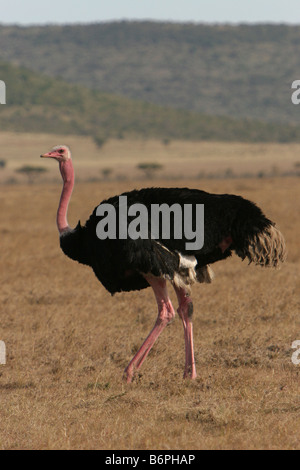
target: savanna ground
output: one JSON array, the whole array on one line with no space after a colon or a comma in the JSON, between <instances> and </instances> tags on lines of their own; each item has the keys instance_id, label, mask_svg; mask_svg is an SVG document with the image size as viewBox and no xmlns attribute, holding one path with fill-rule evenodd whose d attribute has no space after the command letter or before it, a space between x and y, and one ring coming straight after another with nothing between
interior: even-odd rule
<instances>
[{"instance_id":1,"label":"savanna ground","mask_svg":"<svg viewBox=\"0 0 300 470\"><path fill-rule=\"evenodd\" d=\"M89 268L68 260L59 249L55 217L61 186L49 178L57 175L57 163L37 160L38 155L64 139L48 136L27 137L2 134L1 139L8 165L0 174L3 181L12 178L14 168L25 163L44 165L54 172L35 184L0 184L1 219L0 224L1 243L0 338L7 346L7 364L0 366L0 449L299 449L300 427L300 367L291 362L293 340L300 340L299 304L300 285L299 208L300 194L299 177L191 179L191 170L195 177L206 169L219 171L220 166L241 172L256 171L282 165L290 168L298 159L299 146L223 144L191 144L128 143L116 142L100 151L97 164L94 146L88 139L73 141L78 180L70 207L69 223L74 226L80 218L83 223L96 205L107 196L145 185L188 186L219 193L228 192L239 194L256 202L285 234L289 253L288 262L278 271L249 266L236 257L213 265L216 278L211 285L199 285L193 287L195 350L198 378L192 382L183 380L184 354L183 330L179 317L163 332L134 382L128 386L122 380L123 370L152 327L156 318L156 304L151 290L120 294L111 297L99 283ZM129 169L142 159L159 162L183 175L181 180L163 179L132 181ZM123 180L93 182L88 173L89 168L113 166L116 172L122 163ZM81 181L85 172L91 181ZM160 156L159 151L172 154ZM176 302L170 285L171 298ZM203 149L198 160L195 155Z\"/></svg>"}]
</instances>

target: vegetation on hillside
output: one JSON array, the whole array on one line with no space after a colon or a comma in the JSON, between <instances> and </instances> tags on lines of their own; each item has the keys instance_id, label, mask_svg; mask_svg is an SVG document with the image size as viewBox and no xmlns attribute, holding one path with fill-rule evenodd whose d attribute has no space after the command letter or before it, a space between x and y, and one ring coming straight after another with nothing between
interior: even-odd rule
<instances>
[{"instance_id":1,"label":"vegetation on hillside","mask_svg":"<svg viewBox=\"0 0 300 470\"><path fill-rule=\"evenodd\" d=\"M192 110L206 114L258 119L263 121L299 123L299 107L291 105L291 84L299 75L299 64L300 26L276 25L215 25L142 22L116 22L110 23L80 25L19 27L15 26L0 26L0 59L41 72L53 77L61 77L67 81L83 85L89 88L172 107Z\"/></svg>"},{"instance_id":2,"label":"vegetation on hillside","mask_svg":"<svg viewBox=\"0 0 300 470\"><path fill-rule=\"evenodd\" d=\"M7 104L0 107L0 129L5 130L66 134L92 135L101 147L109 137L121 138L128 137L157 138L167 143L171 139L194 140L250 141L259 142L276 141L280 142L300 141L300 128L292 125L282 125L274 123L266 123L255 120L243 119L237 119L221 116L210 116L187 110L178 110L140 101L131 100L118 96L95 91L36 73L24 68L15 67L9 64L0 63L0 78L6 82L7 88Z\"/></svg>"}]
</instances>

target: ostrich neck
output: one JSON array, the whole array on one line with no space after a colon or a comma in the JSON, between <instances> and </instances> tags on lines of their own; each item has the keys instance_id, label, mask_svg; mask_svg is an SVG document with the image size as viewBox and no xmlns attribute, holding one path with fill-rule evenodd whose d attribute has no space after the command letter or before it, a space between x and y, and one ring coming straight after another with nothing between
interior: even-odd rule
<instances>
[{"instance_id":1,"label":"ostrich neck","mask_svg":"<svg viewBox=\"0 0 300 470\"><path fill-rule=\"evenodd\" d=\"M57 226L60 234L70 230L67 220L67 216L68 208L74 185L74 170L71 158L68 160L59 162L59 166L63 181L63 187L62 191L59 205L57 213Z\"/></svg>"}]
</instances>

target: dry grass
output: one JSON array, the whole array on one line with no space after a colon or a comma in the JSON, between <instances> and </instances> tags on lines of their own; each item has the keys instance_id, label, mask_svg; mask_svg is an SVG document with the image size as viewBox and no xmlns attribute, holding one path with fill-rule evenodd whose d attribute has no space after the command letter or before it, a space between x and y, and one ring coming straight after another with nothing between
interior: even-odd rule
<instances>
[{"instance_id":1,"label":"dry grass","mask_svg":"<svg viewBox=\"0 0 300 470\"><path fill-rule=\"evenodd\" d=\"M175 184L201 188L209 191L237 193L257 202L279 225L286 237L289 251L289 262L279 271L265 270L246 265L235 258L214 265L216 279L212 285L195 286L193 290L195 346L198 378L192 382L183 380L184 352L183 330L179 318L168 327L152 350L137 379L129 386L121 381L124 368L151 328L156 318L156 304L150 289L137 293L119 294L112 298L99 283L89 268L78 265L65 257L59 249L55 223L55 215L60 189L57 184L0 186L0 199L2 210L0 225L1 242L0 339L5 341L8 353L7 364L0 366L0 448L7 449L292 449L299 448L300 422L299 368L291 363L291 343L300 338L299 305L300 282L299 215L300 187L296 178L258 180L194 181L180 181ZM72 225L87 218L93 209L104 197L144 183L78 183L71 203L69 220ZM170 185L170 181L154 181L161 185Z\"/></svg>"},{"instance_id":2,"label":"dry grass","mask_svg":"<svg viewBox=\"0 0 300 470\"><path fill-rule=\"evenodd\" d=\"M0 159L7 159L7 165L6 170L0 170L0 182L7 181L12 178L20 182L26 182L23 176L16 174L15 170L24 165L42 166L49 171L42 179L49 181L58 180L59 176L55 165L40 161L37 157L57 144L66 144L71 147L77 170L77 181L91 179L101 179L103 170L108 168L112 171L110 177L115 180L142 178L143 174L137 167L140 163L158 163L164 166L157 174L160 178L190 178L205 177L227 173L238 176L245 175L255 175L259 173L278 174L295 170L295 165L299 164L300 144L282 144L199 142L171 141L168 145L156 140L110 140L99 150L90 137L60 136L41 134L15 134L11 132L2 132L0 136L2 152Z\"/></svg>"}]
</instances>

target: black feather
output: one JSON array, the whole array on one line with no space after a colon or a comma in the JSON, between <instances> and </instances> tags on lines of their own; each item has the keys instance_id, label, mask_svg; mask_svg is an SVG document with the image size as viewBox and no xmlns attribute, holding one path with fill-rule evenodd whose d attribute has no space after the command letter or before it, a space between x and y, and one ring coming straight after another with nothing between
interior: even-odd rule
<instances>
[{"instance_id":1,"label":"black feather","mask_svg":"<svg viewBox=\"0 0 300 470\"><path fill-rule=\"evenodd\" d=\"M183 239L165 239L151 240L150 235L151 228L149 225L149 240L113 239L100 240L96 234L96 228L100 218L96 213L97 207L83 228L79 223L75 229L61 236L61 248L67 256L81 263L91 266L95 274L107 290L112 293L123 291L139 290L150 286L141 273L165 277L172 280L179 267L179 254L194 255L198 263L197 268L200 269L207 265L226 258L231 255L233 249L243 259L246 255L250 239L270 226L274 225L255 204L239 196L210 194L200 190L184 188L147 188L122 194L127 197L128 207L133 204L140 203L147 207L150 215L151 204L161 204L165 203L170 206L175 203L184 204L204 204L205 217L204 226L204 247L200 250L186 250L186 239L183 232ZM115 196L101 203L110 203L115 207L118 221L119 201L119 196ZM229 236L233 239L231 245L223 252L219 245L222 241ZM171 236L173 231L171 227Z\"/></svg>"}]
</instances>

